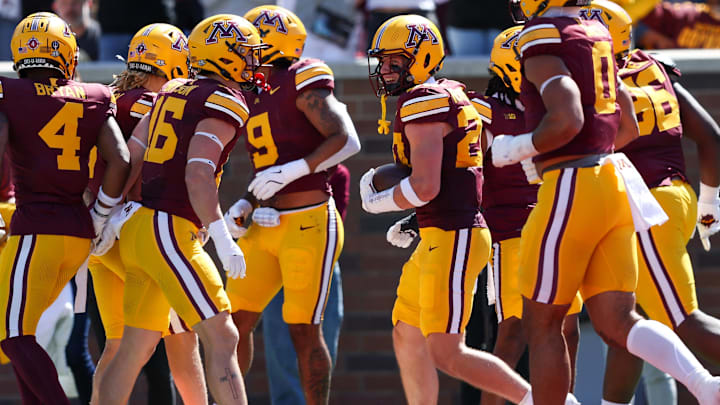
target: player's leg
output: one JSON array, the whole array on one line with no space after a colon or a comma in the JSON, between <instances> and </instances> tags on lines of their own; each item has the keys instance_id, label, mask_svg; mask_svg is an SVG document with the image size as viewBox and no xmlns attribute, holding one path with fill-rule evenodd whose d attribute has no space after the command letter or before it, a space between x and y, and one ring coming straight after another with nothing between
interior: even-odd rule
<instances>
[{"instance_id":1,"label":"player's leg","mask_svg":"<svg viewBox=\"0 0 720 405\"><path fill-rule=\"evenodd\" d=\"M245 279L227 279L226 290L233 310L232 319L238 331L239 337L237 348L237 356L240 368L244 375L248 372L252 363L254 348L253 349L254 332L264 309L281 288L282 281L276 246L283 237L284 228L282 224L273 228L264 228L254 224L250 226L246 235L238 240L238 244L244 252L247 271Z\"/></svg>"},{"instance_id":2,"label":"player's leg","mask_svg":"<svg viewBox=\"0 0 720 405\"><path fill-rule=\"evenodd\" d=\"M185 404L207 404L207 394L206 381L199 350L198 336L172 311L171 315L170 334L164 337L164 342L169 368L176 386Z\"/></svg>"},{"instance_id":3,"label":"player's leg","mask_svg":"<svg viewBox=\"0 0 720 405\"><path fill-rule=\"evenodd\" d=\"M629 404L632 400L638 383L642 373L644 361L629 353L626 349L613 345L608 345L604 375L602 396L604 403L621 404Z\"/></svg>"},{"instance_id":4,"label":"player's leg","mask_svg":"<svg viewBox=\"0 0 720 405\"><path fill-rule=\"evenodd\" d=\"M414 405L431 404L436 404L438 399L439 381L435 365L427 346L425 338L419 328L403 321L397 320L393 329L393 345L395 356L399 366L402 383L407 402ZM404 266L403 275L406 271ZM396 300L396 309L398 304ZM395 309L393 313L395 317Z\"/></svg>"},{"instance_id":5,"label":"player's leg","mask_svg":"<svg viewBox=\"0 0 720 405\"><path fill-rule=\"evenodd\" d=\"M685 343L696 353L706 359L711 361L716 365L720 364L720 320L705 313L699 309L692 312L675 330Z\"/></svg>"},{"instance_id":6,"label":"player's leg","mask_svg":"<svg viewBox=\"0 0 720 405\"><path fill-rule=\"evenodd\" d=\"M575 304L579 301L574 301L563 323L563 329L562 333L566 343L570 365L570 392L574 391L576 376L576 365L577 355L580 337L579 313L582 308L582 303ZM578 309L575 311L576 305Z\"/></svg>"},{"instance_id":7,"label":"player's leg","mask_svg":"<svg viewBox=\"0 0 720 405\"><path fill-rule=\"evenodd\" d=\"M278 257L282 274L284 295L283 318L288 325L290 333L297 355L300 378L307 404L322 404L328 402L332 362L322 332L321 324L331 286L333 269L343 245L344 237L342 222L333 204L329 203L304 211L281 216L282 226L286 227L285 236L279 247Z\"/></svg>"},{"instance_id":8,"label":"player's leg","mask_svg":"<svg viewBox=\"0 0 720 405\"><path fill-rule=\"evenodd\" d=\"M124 326L123 305L124 280L103 263L108 255L119 258L119 246L115 245L105 256L100 258L92 256L89 263L89 269L92 275L93 286L102 323L105 331L106 343L97 365L93 380L92 403L97 404L100 383L108 366L118 351Z\"/></svg>"},{"instance_id":9,"label":"player's leg","mask_svg":"<svg viewBox=\"0 0 720 405\"><path fill-rule=\"evenodd\" d=\"M0 332L0 338L2 349L12 362L18 380L22 380L21 387L29 388L42 403L69 403L59 383L57 373L51 359L37 342L34 335L39 319L43 312L57 297L62 289L72 277L89 253L91 240L60 235L16 235L10 237L0 260L0 318L4 326Z\"/></svg>"}]
</instances>

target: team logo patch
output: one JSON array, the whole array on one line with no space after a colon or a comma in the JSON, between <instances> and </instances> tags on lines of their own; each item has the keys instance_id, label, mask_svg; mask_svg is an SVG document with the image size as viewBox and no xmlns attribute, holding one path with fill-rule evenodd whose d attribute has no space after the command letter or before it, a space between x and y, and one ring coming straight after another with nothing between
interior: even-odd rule
<instances>
[{"instance_id":1,"label":"team logo patch","mask_svg":"<svg viewBox=\"0 0 720 405\"><path fill-rule=\"evenodd\" d=\"M709 228L710 227L715 223L718 222L716 218L712 215L705 215L701 217L700 222L702 225Z\"/></svg>"},{"instance_id":2,"label":"team logo patch","mask_svg":"<svg viewBox=\"0 0 720 405\"><path fill-rule=\"evenodd\" d=\"M68 38L72 36L72 31L71 31L69 26L66 24L63 31L63 36L68 37Z\"/></svg>"},{"instance_id":3,"label":"team logo patch","mask_svg":"<svg viewBox=\"0 0 720 405\"><path fill-rule=\"evenodd\" d=\"M520 35L520 31L519 31L515 33L501 44L501 48L504 49L512 49L512 48L517 46L517 43Z\"/></svg>"},{"instance_id":4,"label":"team logo patch","mask_svg":"<svg viewBox=\"0 0 720 405\"><path fill-rule=\"evenodd\" d=\"M164 66L166 64L164 60L160 59L157 59L156 62L157 65L160 66Z\"/></svg>"},{"instance_id":5,"label":"team logo patch","mask_svg":"<svg viewBox=\"0 0 720 405\"><path fill-rule=\"evenodd\" d=\"M253 22L253 25L259 29L261 24L275 27L276 31L287 35L288 31L282 19L283 15L279 13L268 10L263 10ZM264 34L262 36L266 35L269 31L260 31Z\"/></svg>"},{"instance_id":6,"label":"team logo patch","mask_svg":"<svg viewBox=\"0 0 720 405\"><path fill-rule=\"evenodd\" d=\"M34 51L34 50L38 48L40 44L38 40L34 37L31 37L26 44L29 49Z\"/></svg>"},{"instance_id":7,"label":"team logo patch","mask_svg":"<svg viewBox=\"0 0 720 405\"><path fill-rule=\"evenodd\" d=\"M247 42L247 38L245 37L237 26L236 22L232 21L215 21L212 25L212 30L204 42L208 45L218 43L218 38L235 38L237 42Z\"/></svg>"},{"instance_id":8,"label":"team logo patch","mask_svg":"<svg viewBox=\"0 0 720 405\"><path fill-rule=\"evenodd\" d=\"M59 56L59 51L60 45L58 41L55 40L51 42L51 49L52 47L51 55L55 57Z\"/></svg>"},{"instance_id":9,"label":"team logo patch","mask_svg":"<svg viewBox=\"0 0 720 405\"><path fill-rule=\"evenodd\" d=\"M405 45L406 48L413 48L417 46L421 43L426 40L430 40L433 45L439 44L439 40L435 33L427 25L421 24L408 24L406 26L409 31L409 35Z\"/></svg>"},{"instance_id":10,"label":"team logo patch","mask_svg":"<svg viewBox=\"0 0 720 405\"><path fill-rule=\"evenodd\" d=\"M141 42L141 43L136 46L136 49L135 49L138 56L142 56L147 50L147 48L145 44Z\"/></svg>"}]
</instances>

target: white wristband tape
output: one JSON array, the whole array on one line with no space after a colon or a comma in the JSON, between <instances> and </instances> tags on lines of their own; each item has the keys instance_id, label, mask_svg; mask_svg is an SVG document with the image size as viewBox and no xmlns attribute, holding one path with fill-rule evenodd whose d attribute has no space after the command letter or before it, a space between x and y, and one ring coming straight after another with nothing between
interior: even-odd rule
<instances>
[{"instance_id":1,"label":"white wristband tape","mask_svg":"<svg viewBox=\"0 0 720 405\"><path fill-rule=\"evenodd\" d=\"M720 198L720 186L716 187L709 186L700 182L700 192L698 198L698 202L705 203L716 203Z\"/></svg>"},{"instance_id":2,"label":"white wristband tape","mask_svg":"<svg viewBox=\"0 0 720 405\"><path fill-rule=\"evenodd\" d=\"M220 149L224 149L224 145L223 144L217 136L213 134L208 132L198 131L199 132L195 132L195 135L203 136L208 138L217 144L220 148Z\"/></svg>"},{"instance_id":3,"label":"white wristband tape","mask_svg":"<svg viewBox=\"0 0 720 405\"><path fill-rule=\"evenodd\" d=\"M133 141L140 145L143 149L147 149L147 145L144 143L138 138L134 136L131 136L130 139L130 141Z\"/></svg>"},{"instance_id":4,"label":"white wristband tape","mask_svg":"<svg viewBox=\"0 0 720 405\"><path fill-rule=\"evenodd\" d=\"M210 166L215 170L217 169L217 165L213 161L209 159L199 158L192 158L187 161L188 164L192 162L197 162L206 164Z\"/></svg>"},{"instance_id":5,"label":"white wristband tape","mask_svg":"<svg viewBox=\"0 0 720 405\"><path fill-rule=\"evenodd\" d=\"M103 190L102 186L101 185L97 196L97 200L103 204L109 207L113 207L121 202L123 199L122 192L120 196L114 198L107 195Z\"/></svg>"},{"instance_id":6,"label":"white wristband tape","mask_svg":"<svg viewBox=\"0 0 720 405\"><path fill-rule=\"evenodd\" d=\"M405 177L399 184L400 185L400 189L403 195L407 200L411 204L416 207L421 207L429 203L428 201L424 201L419 198L413 188L409 181L409 177Z\"/></svg>"},{"instance_id":7,"label":"white wristband tape","mask_svg":"<svg viewBox=\"0 0 720 405\"><path fill-rule=\"evenodd\" d=\"M546 87L552 82L558 79L561 79L565 77L571 77L567 75L557 75L549 78L545 81L542 84L539 90L540 95L542 96Z\"/></svg>"}]
</instances>

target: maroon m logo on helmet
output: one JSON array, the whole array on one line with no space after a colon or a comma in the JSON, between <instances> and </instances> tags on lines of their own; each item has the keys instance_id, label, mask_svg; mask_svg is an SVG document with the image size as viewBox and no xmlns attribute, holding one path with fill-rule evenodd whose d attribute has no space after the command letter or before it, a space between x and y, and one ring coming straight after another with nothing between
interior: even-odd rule
<instances>
[{"instance_id":1,"label":"maroon m logo on helmet","mask_svg":"<svg viewBox=\"0 0 720 405\"><path fill-rule=\"evenodd\" d=\"M179 36L176 41L172 44L171 48L177 51L188 50L188 44L186 40L181 36Z\"/></svg>"},{"instance_id":2,"label":"maroon m logo on helmet","mask_svg":"<svg viewBox=\"0 0 720 405\"><path fill-rule=\"evenodd\" d=\"M229 21L217 21L213 22L213 28L211 32L205 41L207 45L214 44L218 42L218 38L231 38L235 37L237 42L247 42L247 38L241 32L234 21Z\"/></svg>"},{"instance_id":3,"label":"maroon m logo on helmet","mask_svg":"<svg viewBox=\"0 0 720 405\"><path fill-rule=\"evenodd\" d=\"M436 34L427 25L421 24L409 24L406 26L410 32L407 40L405 44L405 48L413 48L419 45L422 41L427 40L431 40L432 45L439 44L439 40Z\"/></svg>"},{"instance_id":4,"label":"maroon m logo on helmet","mask_svg":"<svg viewBox=\"0 0 720 405\"><path fill-rule=\"evenodd\" d=\"M260 28L260 24L267 25L275 27L277 32L287 34L288 31L282 19L283 15L279 13L275 13L269 10L263 10L256 18L253 22L253 25L258 28Z\"/></svg>"},{"instance_id":5,"label":"maroon m logo on helmet","mask_svg":"<svg viewBox=\"0 0 720 405\"><path fill-rule=\"evenodd\" d=\"M585 20L595 20L601 23L606 27L609 25L603 20L602 15L602 9L582 9L580 13L580 17Z\"/></svg>"}]
</instances>

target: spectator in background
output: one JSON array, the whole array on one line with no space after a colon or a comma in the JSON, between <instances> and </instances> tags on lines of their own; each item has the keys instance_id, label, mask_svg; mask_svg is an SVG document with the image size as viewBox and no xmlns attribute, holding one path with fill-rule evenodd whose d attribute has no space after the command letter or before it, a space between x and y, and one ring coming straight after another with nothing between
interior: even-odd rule
<instances>
[{"instance_id":1,"label":"spectator in background","mask_svg":"<svg viewBox=\"0 0 720 405\"><path fill-rule=\"evenodd\" d=\"M720 48L720 0L708 0L706 5L687 2L679 3L663 2L659 4L647 15L641 21L648 29L638 40L640 47L653 49L676 48Z\"/></svg>"},{"instance_id":2,"label":"spectator in background","mask_svg":"<svg viewBox=\"0 0 720 405\"><path fill-rule=\"evenodd\" d=\"M454 56L489 55L493 45L495 37L504 29L514 25L509 13L507 0L487 0L483 1L471 0L450 0L447 16L447 38Z\"/></svg>"},{"instance_id":3,"label":"spectator in background","mask_svg":"<svg viewBox=\"0 0 720 405\"><path fill-rule=\"evenodd\" d=\"M54 0L52 7L55 13L69 24L72 30L75 34L80 54L79 56L80 60L98 60L99 56L99 48L101 32L99 23L91 18L90 11L92 4L92 0Z\"/></svg>"},{"instance_id":4,"label":"spectator in background","mask_svg":"<svg viewBox=\"0 0 720 405\"><path fill-rule=\"evenodd\" d=\"M297 357L287 324L283 321L282 308L284 300L282 289L263 311L262 322L266 364L272 405L295 405L306 404L299 377ZM322 332L332 360L333 368L336 362L336 358L339 336L344 313L340 265L336 262L333 271L332 281L322 324ZM344 221L349 198L350 172L344 165L338 164L335 170L331 170L330 182L333 197L338 212Z\"/></svg>"},{"instance_id":5,"label":"spectator in background","mask_svg":"<svg viewBox=\"0 0 720 405\"><path fill-rule=\"evenodd\" d=\"M152 23L170 23L170 11L163 0L101 0L99 4L98 18L102 31L100 43L100 61L116 61L116 55L127 55L129 42L138 29Z\"/></svg>"},{"instance_id":6,"label":"spectator in background","mask_svg":"<svg viewBox=\"0 0 720 405\"><path fill-rule=\"evenodd\" d=\"M17 24L20 20L21 10L20 0L0 0L0 61L8 61L12 60L11 45L10 40Z\"/></svg>"},{"instance_id":7,"label":"spectator in background","mask_svg":"<svg viewBox=\"0 0 720 405\"><path fill-rule=\"evenodd\" d=\"M435 0L356 0L356 8L363 9L367 12L366 23L367 46L364 49L371 49L370 45L373 37L379 27L387 20L395 16L405 14L416 14L434 20ZM474 0L479 3L485 3L480 1ZM497 1L507 1L505 0L494 0Z\"/></svg>"}]
</instances>

